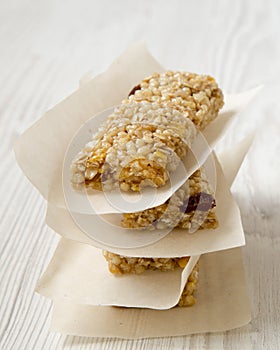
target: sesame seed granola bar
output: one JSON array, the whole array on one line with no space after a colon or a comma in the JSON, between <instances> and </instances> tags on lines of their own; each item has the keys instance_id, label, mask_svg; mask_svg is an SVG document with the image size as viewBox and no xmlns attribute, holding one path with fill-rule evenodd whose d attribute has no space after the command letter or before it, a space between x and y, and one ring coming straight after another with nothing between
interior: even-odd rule
<instances>
[{"instance_id":1,"label":"sesame seed granola bar","mask_svg":"<svg viewBox=\"0 0 280 350\"><path fill-rule=\"evenodd\" d=\"M218 225L218 221L215 214L215 200L213 195L213 191L207 179L204 169L202 168L194 173L170 198L170 199L161 205L139 212L123 214L122 226L127 228L144 229L164 229L169 228L171 229L175 227L190 230L193 232L199 229L215 229Z\"/></svg>"},{"instance_id":2,"label":"sesame seed granola bar","mask_svg":"<svg viewBox=\"0 0 280 350\"><path fill-rule=\"evenodd\" d=\"M103 251L103 254L108 263L109 271L113 274L118 275L131 273L134 274L140 274L147 270L159 270L163 272L168 271L173 271L175 268L179 268L183 269L187 264L189 260L189 257L173 258L149 258L127 257L112 253L107 251ZM195 303L194 292L196 290L198 279L198 262L193 269L187 281L177 306L191 306Z\"/></svg>"},{"instance_id":3,"label":"sesame seed granola bar","mask_svg":"<svg viewBox=\"0 0 280 350\"><path fill-rule=\"evenodd\" d=\"M208 76L198 75L193 73L167 72L162 74L155 73L151 77L144 79L114 111L102 125L92 139L77 156L74 160L71 167L72 173L71 181L74 187L78 189L84 186L100 190L109 190L119 187L125 191L137 191L146 186L159 187L165 184L168 178L168 172L176 169L180 161L186 154L188 149L191 145L198 129L202 129L217 116L219 110L223 104L223 96L214 79Z\"/></svg>"}]
</instances>

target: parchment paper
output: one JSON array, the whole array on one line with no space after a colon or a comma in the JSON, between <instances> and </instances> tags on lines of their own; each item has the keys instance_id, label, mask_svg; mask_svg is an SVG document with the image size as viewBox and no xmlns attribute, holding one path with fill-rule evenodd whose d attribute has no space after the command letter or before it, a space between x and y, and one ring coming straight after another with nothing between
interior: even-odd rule
<instances>
[{"instance_id":1,"label":"parchment paper","mask_svg":"<svg viewBox=\"0 0 280 350\"><path fill-rule=\"evenodd\" d=\"M218 153L217 155L227 182L230 188L231 187L239 170L239 169L242 164L244 159L247 155L252 144L254 140L254 133L249 133L248 135L236 144L232 148L224 150Z\"/></svg>"},{"instance_id":2,"label":"parchment paper","mask_svg":"<svg viewBox=\"0 0 280 350\"><path fill-rule=\"evenodd\" d=\"M213 160L210 153L229 126L234 117L255 95L259 89L257 88L244 93L232 96L230 95L226 96L225 106L217 119L212 122L203 132L198 133L192 145L191 150L178 166L177 169L169 174L170 178L166 185L156 189L149 187L142 190L141 193L129 192L123 193L119 190L107 192L103 192L91 189L82 191L77 191L72 188L71 183L70 167L73 160L80 150L84 147L85 143L91 140L91 135L97 131L100 124L113 112L113 108L103 112L97 116L88 120L80 129L69 144L64 160L63 173L63 186L59 177L52 186L49 201L55 204L56 206L67 207L70 211L85 214L100 214L117 213L134 212L157 206L165 202L187 179L190 175L196 171L199 167L204 166L207 174L211 173Z\"/></svg>"},{"instance_id":3,"label":"parchment paper","mask_svg":"<svg viewBox=\"0 0 280 350\"><path fill-rule=\"evenodd\" d=\"M113 63L106 72L92 79L83 85L74 93L50 110L18 139L15 148L16 157L18 162L25 174L46 199L57 206L66 207L64 199L62 183L62 169L64 157L70 141L80 127L95 114L120 103L122 99L126 97L131 88L145 77L154 72L162 72L163 69L148 52L143 44L137 44L129 48L117 59ZM175 190L185 181L188 176L206 160L209 153L209 147L201 147L201 138L197 144L198 154L198 164L193 157L186 157L185 165L187 172L180 169L172 175L172 190L168 186L157 191L152 201L144 200L137 201L133 200L134 204L123 208L122 212L130 210L133 206L133 212L161 204L166 201ZM242 94L225 96L225 106L219 117L205 129L204 135L211 150L234 115L240 111L255 95L259 89L257 88ZM104 213L120 212L120 210L110 205L106 200L103 193L98 192L89 197L95 212ZM74 209L84 213L92 209L86 205L85 209L78 201L84 199L74 192L72 204L79 203ZM146 199L151 199L150 193L147 189ZM116 196L114 200L118 201L120 197Z\"/></svg>"},{"instance_id":4,"label":"parchment paper","mask_svg":"<svg viewBox=\"0 0 280 350\"><path fill-rule=\"evenodd\" d=\"M15 148L16 159L23 171L32 183L47 200L49 197L49 191L53 183L56 184L57 176L61 179L63 160L70 140L83 123L99 112L118 104L125 98L130 90L134 86L145 77L157 71L162 73L164 70L149 53L143 43L138 43L131 46L111 64L107 71L97 76L89 81L68 97L47 112L16 141Z\"/></svg>"},{"instance_id":5,"label":"parchment paper","mask_svg":"<svg viewBox=\"0 0 280 350\"><path fill-rule=\"evenodd\" d=\"M94 237L99 237L99 242L86 235L75 223L72 217L67 210L53 206L49 202L46 221L48 225L65 238L92 245L117 253L121 255L141 257L166 257L200 255L204 253L237 247L245 244L245 240L239 210L237 205L230 192L229 187L223 175L220 165L216 161L217 178L216 201L217 204L216 211L219 222L219 227L214 230L199 230L191 235L186 230L178 229L172 230L165 238L159 237L157 242L141 248L143 241L139 241L139 248L134 243L144 234L143 240L146 239L146 235L150 235L149 231L145 232L134 230L131 231L112 226L97 216L93 216L85 217L79 220L80 225L86 225L83 230L95 230ZM240 147L236 147L236 157L232 157L231 168L232 172L239 168L242 157L247 151L250 142L244 142ZM107 241L109 244L103 243ZM112 242L115 243L113 247Z\"/></svg>"},{"instance_id":6,"label":"parchment paper","mask_svg":"<svg viewBox=\"0 0 280 350\"><path fill-rule=\"evenodd\" d=\"M70 301L77 304L98 305L109 305L161 309L169 309L177 304L189 276L200 256L192 256L184 269L177 268L173 271L166 272L156 271L146 271L141 275L128 274L120 276L114 276L108 270L107 263L100 249L87 245L68 240L62 239L58 247L55 252L54 256L45 273L40 280L36 290L41 294L56 301Z\"/></svg>"},{"instance_id":7,"label":"parchment paper","mask_svg":"<svg viewBox=\"0 0 280 350\"><path fill-rule=\"evenodd\" d=\"M199 284L196 294L196 304L188 308L174 308L167 310L160 310L145 309L79 305L67 302L54 302L51 330L62 333L88 337L123 338L134 339L156 337L179 336L190 334L208 332L219 332L243 326L251 320L249 304L242 263L241 249L237 248L220 252L203 255L200 260Z\"/></svg>"},{"instance_id":8,"label":"parchment paper","mask_svg":"<svg viewBox=\"0 0 280 350\"><path fill-rule=\"evenodd\" d=\"M197 305L191 308L178 308L162 311L145 309L117 308L102 306L88 306L59 301L55 306L53 322L52 326L54 330L71 334L94 336L111 336L132 338L187 334L208 331L219 331L243 325L250 320L249 310L240 253L238 249L203 256L206 262L202 263ZM86 83L75 92L48 112L21 136L15 147L16 157L25 174L45 198L54 203L48 205L53 211L48 217L58 229L68 235L68 227L71 235L80 235L82 231L74 229L67 216L63 217L66 212L62 201L62 208L54 208L59 204L56 188L60 187L63 159L70 140L81 125L98 112L117 104L126 96L128 91L144 77L156 71L160 73L164 69L151 57L143 45L135 45L130 48L113 63L107 71ZM169 240L161 246L159 242L150 246L147 255L146 248L133 249L133 254L128 254L128 249L122 249L123 254L133 256L163 256L157 255L166 243L170 244L169 256L182 256L193 249L184 246L179 255L178 250L182 244L193 246L199 235L195 234L192 242L180 241L180 237L168 235ZM220 238L211 235L215 230L204 236L202 241L206 241L197 249L196 255L206 251L215 251ZM243 230L238 244L227 237L219 250L244 244ZM240 98L235 96L227 106L233 106L237 99L239 105L248 101L245 94ZM52 286L56 290L59 280L49 276ZM79 270L81 281L89 280L89 273L84 274ZM93 244L93 240L88 239L86 243ZM239 224L242 230L239 213L238 215ZM71 277L71 267L68 272ZM77 294L75 301L79 300Z\"/></svg>"}]
</instances>

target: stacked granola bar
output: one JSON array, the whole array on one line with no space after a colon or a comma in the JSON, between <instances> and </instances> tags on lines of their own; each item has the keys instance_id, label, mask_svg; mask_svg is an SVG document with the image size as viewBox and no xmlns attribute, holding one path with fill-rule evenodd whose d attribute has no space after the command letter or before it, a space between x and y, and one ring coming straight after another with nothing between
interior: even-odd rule
<instances>
[{"instance_id":1,"label":"stacked granola bar","mask_svg":"<svg viewBox=\"0 0 280 350\"><path fill-rule=\"evenodd\" d=\"M158 270L164 272L168 271L172 271L176 268L180 268L183 269L187 264L189 260L189 257L173 258L149 258L127 257L112 253L107 251L103 251L103 254L108 263L109 271L113 274L118 275L130 273L136 274L140 274L148 270ZM194 293L197 287L198 279L199 264L197 263L189 276L182 293L179 301L177 306L192 306L195 302Z\"/></svg>"},{"instance_id":2,"label":"stacked granola bar","mask_svg":"<svg viewBox=\"0 0 280 350\"><path fill-rule=\"evenodd\" d=\"M167 171L174 171L192 143L196 133L196 129L193 123L176 110L143 101L138 103L129 103L118 106L98 131L93 138L77 156L72 165L72 183L78 187L83 185L97 189L110 190L119 186L123 191L138 191L143 187L148 186L159 187L165 184L168 178Z\"/></svg>"},{"instance_id":3,"label":"stacked granola bar","mask_svg":"<svg viewBox=\"0 0 280 350\"><path fill-rule=\"evenodd\" d=\"M162 187L168 180L168 173L176 170L180 161L186 156L197 133L205 128L210 122L216 118L223 105L223 94L212 77L193 73L169 71L161 74L156 73L142 81L132 89L128 96L113 112L74 160L72 164L72 185L78 189L84 186L99 190L109 191L119 186L122 191L139 191L144 187ZM171 228L181 228L194 231L198 229L214 229L219 225L215 213L215 201L214 194L203 168L200 168L164 203L156 207L147 209L143 211L123 214L122 227L146 230ZM185 267L190 257L158 258L147 258L122 256L104 250L103 254L108 263L109 271L114 274L122 274L131 273L140 274L147 270L153 270L168 271ZM195 302L193 294L196 288L198 279L198 264L196 264L189 276L177 306L192 306Z\"/></svg>"},{"instance_id":4,"label":"stacked granola bar","mask_svg":"<svg viewBox=\"0 0 280 350\"><path fill-rule=\"evenodd\" d=\"M148 229L182 228L192 232L196 231L198 229L214 229L219 225L215 213L215 205L216 207L213 191L207 179L204 169L202 168L194 173L169 199L168 201L156 207L144 210L139 212L123 214L122 225L127 228Z\"/></svg>"},{"instance_id":5,"label":"stacked granola bar","mask_svg":"<svg viewBox=\"0 0 280 350\"><path fill-rule=\"evenodd\" d=\"M72 165L72 184L78 187L83 185L97 189L104 187L105 191L119 185L123 191L138 191L145 186L159 187L165 184L168 178L167 171L174 171L192 143L197 130L202 130L216 117L223 104L223 95L213 77L184 72L168 72L161 74L156 73L145 79L132 89L128 98L122 101L122 105L116 108L112 114L100 128L93 138L77 156Z\"/></svg>"}]
</instances>

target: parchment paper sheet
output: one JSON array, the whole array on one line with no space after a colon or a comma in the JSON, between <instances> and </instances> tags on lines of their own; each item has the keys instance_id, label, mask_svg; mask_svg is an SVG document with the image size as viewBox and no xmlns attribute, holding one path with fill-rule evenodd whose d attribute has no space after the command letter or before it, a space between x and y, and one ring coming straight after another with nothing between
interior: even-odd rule
<instances>
[{"instance_id":1,"label":"parchment paper sheet","mask_svg":"<svg viewBox=\"0 0 280 350\"><path fill-rule=\"evenodd\" d=\"M167 310L160 310L98 306L88 306L65 302L54 302L51 330L62 333L90 337L111 337L135 339L142 338L176 336L198 333L224 331L242 326L251 321L250 310L242 263L241 248L203 255L200 260L199 286L196 295L197 302L194 306L187 308L174 308Z\"/></svg>"},{"instance_id":2,"label":"parchment paper sheet","mask_svg":"<svg viewBox=\"0 0 280 350\"><path fill-rule=\"evenodd\" d=\"M216 211L219 222L219 227L214 230L199 230L191 235L185 230L175 229L163 238L148 246L143 247L126 249L122 239L121 230L103 221L98 216L90 216L88 223L92 222L92 228L97 230L95 237L100 237L99 242L87 236L75 223L67 210L53 206L49 202L46 221L49 226L65 238L92 245L117 253L121 255L141 257L163 257L186 256L198 255L209 252L232 248L244 245L245 241L239 209L230 192L229 187L222 173L220 165L216 161L217 179L216 200L217 204ZM250 142L245 140L236 149L235 156L231 158L231 167L230 172L236 173L244 156L248 149ZM123 230L127 235L127 239L133 240L135 230L130 231ZM114 247L101 243L108 240L112 243L114 239L116 243ZM149 235L149 232L139 232L140 235ZM88 224L84 220L83 224Z\"/></svg>"},{"instance_id":3,"label":"parchment paper sheet","mask_svg":"<svg viewBox=\"0 0 280 350\"><path fill-rule=\"evenodd\" d=\"M145 77L157 71L162 72L164 70L148 52L144 44L135 44L130 47L112 63L108 70L92 79L64 100L48 111L30 128L18 139L15 145L15 152L17 160L24 173L32 183L47 200L49 197L49 191L52 184L56 184L57 176L61 179L62 168L64 156L70 141L75 133L81 126L85 122L94 115L103 110L118 104L125 98L130 90L134 86Z\"/></svg>"},{"instance_id":4,"label":"parchment paper sheet","mask_svg":"<svg viewBox=\"0 0 280 350\"><path fill-rule=\"evenodd\" d=\"M97 113L120 103L127 95L131 88L144 78L154 72L162 72L163 69L148 52L143 44L137 44L129 48L117 59L113 63L106 72L90 80L71 95L50 110L19 138L15 146L16 158L23 171L30 180L46 199L57 206L66 207L62 186L62 169L64 157L69 143L74 135L83 124ZM210 146L213 147L234 115L240 111L254 96L258 92L258 88L242 94L225 96L225 106L217 119L206 128L204 134ZM166 201L172 195L169 187L157 191L155 200L147 205L146 201L138 201L134 206L133 212L158 205ZM101 213L116 212L115 208L111 207L104 198L103 193L98 192L91 196L92 204L97 203L94 207ZM178 179L175 175L172 185L174 191L185 181L179 175L185 172L178 171ZM205 159L209 151L207 147L203 147L204 153L201 159ZM73 203L79 198L77 194ZM191 167L187 160L187 168Z\"/></svg>"},{"instance_id":5,"label":"parchment paper sheet","mask_svg":"<svg viewBox=\"0 0 280 350\"><path fill-rule=\"evenodd\" d=\"M77 304L98 305L110 305L159 309L169 309L177 304L189 276L200 256L192 256L184 269L179 268L169 272L151 271L146 271L141 275L128 274L117 276L112 275L108 270L107 263L100 249L87 245L68 240L62 239L58 247L55 252L54 256L45 273L40 280L36 290L41 294L51 299L58 301L70 301Z\"/></svg>"},{"instance_id":6,"label":"parchment paper sheet","mask_svg":"<svg viewBox=\"0 0 280 350\"><path fill-rule=\"evenodd\" d=\"M202 132L198 133L191 147L191 151L187 155L180 163L176 170L170 173L169 181L162 187L156 189L149 187L142 190L141 193L131 192L122 193L121 191L117 190L106 192L90 189L79 191L74 190L71 185L71 175L70 171L71 163L78 153L91 138L93 133L97 131L100 124L113 112L113 108L89 119L82 127L69 144L64 160L63 175L57 178L53 184L50 192L49 201L60 207L66 207L73 212L84 214L102 214L117 213L134 212L157 206L165 202L178 188L182 186L190 175L196 171L199 167L204 166L210 183L214 182L213 181L211 168L213 161L211 157L211 152L217 143L229 126L234 117L242 108L245 104L249 102L258 90L258 88L250 91L232 96L226 96L225 106L217 118ZM63 178L63 187L62 185L61 178Z\"/></svg>"},{"instance_id":7,"label":"parchment paper sheet","mask_svg":"<svg viewBox=\"0 0 280 350\"><path fill-rule=\"evenodd\" d=\"M240 249L233 250L204 255L201 263L199 290L197 294L198 303L193 308L176 308L162 311L146 309L115 308L106 306L88 306L79 304L81 295L74 296L77 304L60 301L55 303L52 330L80 335L134 338L187 334L208 331L220 331L240 326L250 321L250 315L241 260ZM54 203L54 205L49 204L49 209L55 210L47 217L61 234L77 235L76 228L74 229L63 202L57 189L61 188L61 179L63 160L69 142L81 125L97 113L119 103L126 96L128 91L144 77L156 71L160 73L164 69L151 57L143 45L136 45L131 47L113 63L107 71L86 83L75 92L48 112L44 116L22 135L16 144L15 149L17 160L26 175L45 198ZM194 254L191 247L195 246L194 242L199 239L199 233L189 237L193 242L183 240L183 235L179 237L168 235L169 241L162 243L164 239L148 247L133 250L133 254L129 254L127 249L117 250L121 254L135 256L162 256L165 244L169 243L169 252L167 256L177 256L192 255L198 255L204 252L217 250L217 241L220 245L220 237L211 236L216 231L209 231L200 242L205 241ZM239 213L234 218L222 219L228 224L236 218L239 224L235 227L239 233L238 243L227 237L219 249L224 249L244 244L244 237ZM248 97L252 97L256 91L252 91L242 96L226 97L228 108L234 108L236 101L239 107L248 102ZM71 259L64 262L61 258L61 264L51 283L55 291L61 290L57 288L59 271L66 269L71 277ZM79 271L81 283L89 280L89 272ZM94 244L89 238L85 243ZM181 253L177 250L183 245ZM188 268L182 273L186 276ZM63 207L54 209L58 204ZM85 249L96 249L91 246ZM92 265L93 277L95 272ZM99 297L102 304L101 293ZM54 276L49 276L50 281ZM228 191L226 187L222 190Z\"/></svg>"}]
</instances>

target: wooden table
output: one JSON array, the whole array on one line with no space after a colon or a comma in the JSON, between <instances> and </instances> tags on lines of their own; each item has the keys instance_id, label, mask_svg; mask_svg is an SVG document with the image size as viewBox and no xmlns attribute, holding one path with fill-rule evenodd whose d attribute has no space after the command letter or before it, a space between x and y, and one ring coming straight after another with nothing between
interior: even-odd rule
<instances>
[{"instance_id":1,"label":"wooden table","mask_svg":"<svg viewBox=\"0 0 280 350\"><path fill-rule=\"evenodd\" d=\"M280 2L276 0L210 1L107 1L75 1L12 0L0 2L0 44L1 51L0 60L1 161L0 206L1 211L0 280L0 349L167 349L280 349L280 297L279 288L280 244L279 233L280 221L278 213L280 208L279 164L280 140L280 106L279 102L280 52ZM106 69L113 59L130 44L139 40L145 40L154 56L167 68L209 73L216 77L224 91L231 92L241 91L262 83L266 86L254 102L240 115L220 147L229 146L250 130L256 129L256 139L232 189L239 203L247 239L247 246L243 249L245 269L252 306L252 322L246 327L218 334L205 334L174 338L150 339L136 341L81 338L56 334L48 332L51 310L51 302L34 293L36 282L46 267L60 238L44 224L46 205L44 201L24 176L16 164L12 149L15 139L45 111L66 96L76 88L80 77L89 70L96 74Z\"/></svg>"}]
</instances>

